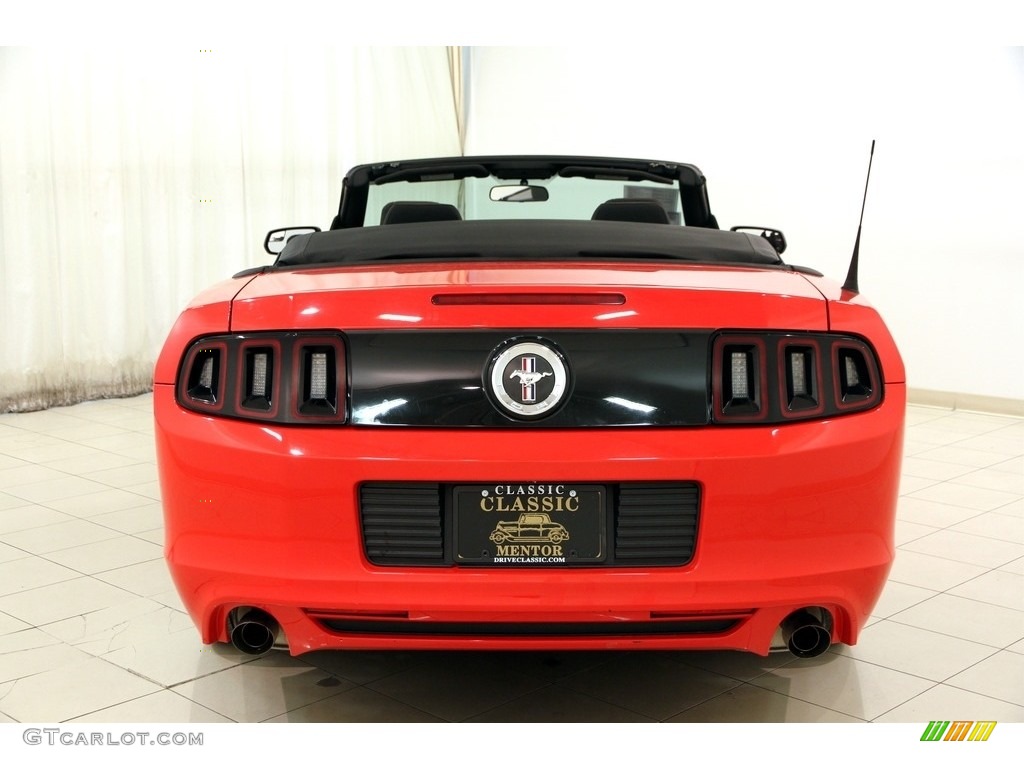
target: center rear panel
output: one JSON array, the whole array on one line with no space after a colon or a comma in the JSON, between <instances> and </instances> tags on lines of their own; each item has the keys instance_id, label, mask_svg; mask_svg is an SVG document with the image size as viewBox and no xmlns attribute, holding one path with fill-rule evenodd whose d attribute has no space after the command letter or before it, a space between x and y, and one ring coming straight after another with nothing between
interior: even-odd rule
<instances>
[{"instance_id":1,"label":"center rear panel","mask_svg":"<svg viewBox=\"0 0 1024 768\"><path fill-rule=\"evenodd\" d=\"M493 401L487 374L497 352L510 343L539 339L560 351L568 371L568 391L556 410L528 422L529 429L603 426L697 426L709 423L708 367L710 334L706 332L576 331L531 329L492 331L350 332L345 335L349 346L352 423L360 425L523 428L525 423L504 413Z\"/></svg>"}]
</instances>

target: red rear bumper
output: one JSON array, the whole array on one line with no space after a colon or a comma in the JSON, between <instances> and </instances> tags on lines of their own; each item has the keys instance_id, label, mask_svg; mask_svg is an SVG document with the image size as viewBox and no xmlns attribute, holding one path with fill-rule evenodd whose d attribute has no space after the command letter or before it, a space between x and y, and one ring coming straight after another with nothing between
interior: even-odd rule
<instances>
[{"instance_id":1,"label":"red rear bumper","mask_svg":"<svg viewBox=\"0 0 1024 768\"><path fill-rule=\"evenodd\" d=\"M781 620L804 606L823 606L833 615L833 640L853 644L884 586L893 556L893 526L898 489L905 387L888 383L884 404L871 411L825 421L758 427L586 430L532 432L385 428L297 428L204 417L178 408L171 385L155 386L156 432L166 524L166 555L174 580L205 642L226 641L227 613L239 605L260 607L280 622L293 655L321 648L568 649L573 648L742 649L765 654ZM699 482L702 493L698 543L693 561L682 567L553 568L385 567L369 564L362 547L357 500L358 484L370 480L455 483L536 482L600 483L681 480Z\"/></svg>"}]
</instances>

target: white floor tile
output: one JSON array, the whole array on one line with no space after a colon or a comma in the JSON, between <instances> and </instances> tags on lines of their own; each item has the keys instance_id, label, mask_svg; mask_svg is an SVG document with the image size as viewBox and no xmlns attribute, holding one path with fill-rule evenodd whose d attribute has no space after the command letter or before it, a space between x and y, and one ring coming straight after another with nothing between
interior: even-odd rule
<instances>
[{"instance_id":1,"label":"white floor tile","mask_svg":"<svg viewBox=\"0 0 1024 768\"><path fill-rule=\"evenodd\" d=\"M938 481L906 474L903 474L900 479L899 492L900 496L906 496L916 492L936 485Z\"/></svg>"},{"instance_id":2,"label":"white floor tile","mask_svg":"<svg viewBox=\"0 0 1024 768\"><path fill-rule=\"evenodd\" d=\"M871 720L908 701L934 685L933 681L862 661L831 653L812 659L801 659L755 679L751 684L860 719Z\"/></svg>"},{"instance_id":3,"label":"white floor tile","mask_svg":"<svg viewBox=\"0 0 1024 768\"><path fill-rule=\"evenodd\" d=\"M938 528L945 528L968 520L982 513L977 510L916 498L912 496L899 497L897 509L897 520Z\"/></svg>"},{"instance_id":4,"label":"white floor tile","mask_svg":"<svg viewBox=\"0 0 1024 768\"><path fill-rule=\"evenodd\" d=\"M219 723L232 721L172 691L162 690L114 706L98 710L83 716L73 718L68 722L83 723Z\"/></svg>"},{"instance_id":5,"label":"white floor tile","mask_svg":"<svg viewBox=\"0 0 1024 768\"><path fill-rule=\"evenodd\" d=\"M740 681L750 681L768 672L793 661L794 657L787 652L773 653L766 656L760 656L744 652L714 651L712 652L699 652L679 653L676 658L682 663Z\"/></svg>"},{"instance_id":6,"label":"white floor tile","mask_svg":"<svg viewBox=\"0 0 1024 768\"><path fill-rule=\"evenodd\" d=\"M1014 704L1018 706L1024 706L1024 655L1005 651L1001 651L986 659L946 681L948 685L967 690Z\"/></svg>"},{"instance_id":7,"label":"white floor tile","mask_svg":"<svg viewBox=\"0 0 1024 768\"><path fill-rule=\"evenodd\" d=\"M37 504L43 504L52 501L74 497L93 492L104 490L104 485L79 477L65 476L14 486L7 489L7 493Z\"/></svg>"},{"instance_id":8,"label":"white floor tile","mask_svg":"<svg viewBox=\"0 0 1024 768\"><path fill-rule=\"evenodd\" d=\"M135 534L146 532L163 526L163 519L162 506L157 502L150 502L138 507L99 514L89 517L90 522L110 528L122 533ZM162 540L156 543L162 544Z\"/></svg>"},{"instance_id":9,"label":"white floor tile","mask_svg":"<svg viewBox=\"0 0 1024 768\"><path fill-rule=\"evenodd\" d=\"M157 470L154 464L146 462L86 473L85 477L90 480L105 485L119 488L157 481Z\"/></svg>"},{"instance_id":10,"label":"white floor tile","mask_svg":"<svg viewBox=\"0 0 1024 768\"><path fill-rule=\"evenodd\" d=\"M46 507L24 502L21 506L0 510L0 534L25 530L37 527L51 525L72 520L71 516Z\"/></svg>"},{"instance_id":11,"label":"white floor tile","mask_svg":"<svg viewBox=\"0 0 1024 768\"><path fill-rule=\"evenodd\" d=\"M1024 638L1024 611L984 603L950 594L940 594L897 613L890 617L892 621L917 627L997 648L1003 648Z\"/></svg>"},{"instance_id":12,"label":"white floor tile","mask_svg":"<svg viewBox=\"0 0 1024 768\"><path fill-rule=\"evenodd\" d=\"M945 591L979 576L987 571L983 567L951 561L945 558L900 549L897 553L889 578L890 580L938 591Z\"/></svg>"},{"instance_id":13,"label":"white floor tile","mask_svg":"<svg viewBox=\"0 0 1024 768\"><path fill-rule=\"evenodd\" d=\"M343 684L340 691L338 686L325 686L317 684L330 677L327 673L279 652L273 652L260 659L175 686L173 690L177 693L231 719L241 722L260 722L341 692L346 687L351 687L351 683Z\"/></svg>"},{"instance_id":14,"label":"white floor tile","mask_svg":"<svg viewBox=\"0 0 1024 768\"><path fill-rule=\"evenodd\" d=\"M33 528L12 533L0 534L0 541L32 554L44 554L82 545L119 537L119 532L102 526L76 519L51 525Z\"/></svg>"},{"instance_id":15,"label":"white floor tile","mask_svg":"<svg viewBox=\"0 0 1024 768\"><path fill-rule=\"evenodd\" d=\"M1018 496L1024 496L1024 474L1014 471L1005 471L998 469L1004 465L1000 464L993 467L975 471L955 478L954 483L960 485L964 485L1014 494Z\"/></svg>"},{"instance_id":16,"label":"white floor tile","mask_svg":"<svg viewBox=\"0 0 1024 768\"><path fill-rule=\"evenodd\" d=\"M1013 501L1018 497L1014 494L1008 492L962 485L952 482L933 484L921 490L908 494L910 497L973 509L982 512L988 512Z\"/></svg>"},{"instance_id":17,"label":"white floor tile","mask_svg":"<svg viewBox=\"0 0 1024 768\"><path fill-rule=\"evenodd\" d=\"M919 524L897 519L895 529L894 539L897 546L900 546L927 536L941 530L940 528Z\"/></svg>"},{"instance_id":18,"label":"white floor tile","mask_svg":"<svg viewBox=\"0 0 1024 768\"><path fill-rule=\"evenodd\" d=\"M889 579L880 598L871 613L874 617L885 618L925 601L939 594L937 591L898 582Z\"/></svg>"},{"instance_id":19,"label":"white floor tile","mask_svg":"<svg viewBox=\"0 0 1024 768\"><path fill-rule=\"evenodd\" d=\"M977 721L984 720L1019 723L1024 722L1024 708L1010 703L945 684L939 684L903 704L893 708L877 718L876 722L906 723L915 722L924 724L936 719Z\"/></svg>"},{"instance_id":20,"label":"white floor tile","mask_svg":"<svg viewBox=\"0 0 1024 768\"><path fill-rule=\"evenodd\" d=\"M1000 507L992 512L1003 515L1016 517L1019 519L1024 519L1024 498L1021 498Z\"/></svg>"},{"instance_id":21,"label":"white floor tile","mask_svg":"<svg viewBox=\"0 0 1024 768\"><path fill-rule=\"evenodd\" d=\"M36 626L42 625L135 600L137 596L93 578L74 574L77 578L0 597L0 611Z\"/></svg>"},{"instance_id":22,"label":"white floor tile","mask_svg":"<svg viewBox=\"0 0 1024 768\"><path fill-rule=\"evenodd\" d=\"M16 618L4 613L0 613L0 636L23 630L32 628L31 625Z\"/></svg>"},{"instance_id":23,"label":"white floor tile","mask_svg":"<svg viewBox=\"0 0 1024 768\"><path fill-rule=\"evenodd\" d=\"M1005 607L1024 612L1024 576L1000 570L993 570L949 590L951 594L972 599L981 602Z\"/></svg>"},{"instance_id":24,"label":"white floor tile","mask_svg":"<svg viewBox=\"0 0 1024 768\"><path fill-rule=\"evenodd\" d=\"M716 723L763 723L864 722L857 718L749 684L745 684L727 691L712 699L689 709L672 718L667 722Z\"/></svg>"},{"instance_id":25,"label":"white floor tile","mask_svg":"<svg viewBox=\"0 0 1024 768\"><path fill-rule=\"evenodd\" d=\"M0 490L23 499L24 495L11 493L13 489L35 484L68 479L70 476L60 471L33 464L29 464L0 470Z\"/></svg>"},{"instance_id":26,"label":"white floor tile","mask_svg":"<svg viewBox=\"0 0 1024 768\"><path fill-rule=\"evenodd\" d=\"M160 558L112 570L105 571L97 574L96 578L137 595L148 597L172 591L175 587L164 559Z\"/></svg>"},{"instance_id":27,"label":"white floor tile","mask_svg":"<svg viewBox=\"0 0 1024 768\"><path fill-rule=\"evenodd\" d=\"M0 492L0 511L2 511L27 506L31 503L23 499L6 493Z\"/></svg>"},{"instance_id":28,"label":"white floor tile","mask_svg":"<svg viewBox=\"0 0 1024 768\"><path fill-rule=\"evenodd\" d=\"M164 532L162 527L155 529L141 532L134 535L138 538L140 538L163 547L164 541Z\"/></svg>"},{"instance_id":29,"label":"white floor tile","mask_svg":"<svg viewBox=\"0 0 1024 768\"><path fill-rule=\"evenodd\" d=\"M1003 565L998 569L1000 570L1020 575L1024 575L1024 557Z\"/></svg>"},{"instance_id":30,"label":"white floor tile","mask_svg":"<svg viewBox=\"0 0 1024 768\"><path fill-rule=\"evenodd\" d=\"M834 653L938 682L944 681L997 652L992 647L911 626L882 620L865 629L861 634L857 645L852 647L843 645L834 646Z\"/></svg>"},{"instance_id":31,"label":"white floor tile","mask_svg":"<svg viewBox=\"0 0 1024 768\"><path fill-rule=\"evenodd\" d=\"M290 711L265 721L271 723L331 723L364 722L370 723L443 722L438 718L366 688L351 688L336 695ZM606 718L601 722L610 722L612 718Z\"/></svg>"},{"instance_id":32,"label":"white floor tile","mask_svg":"<svg viewBox=\"0 0 1024 768\"><path fill-rule=\"evenodd\" d=\"M939 447L935 447L917 454L918 458L949 463L960 464L978 469L992 466L1013 458L1012 454L961 447L957 445L944 444ZM921 435L916 435L919 439Z\"/></svg>"},{"instance_id":33,"label":"white floor tile","mask_svg":"<svg viewBox=\"0 0 1024 768\"><path fill-rule=\"evenodd\" d=\"M992 568L1000 567L1024 556L1024 544L1017 544L1002 540L960 532L955 528L939 531L900 545L901 550L933 555L954 561Z\"/></svg>"},{"instance_id":34,"label":"white floor tile","mask_svg":"<svg viewBox=\"0 0 1024 768\"><path fill-rule=\"evenodd\" d=\"M5 451L9 442L3 440L3 433L0 431L0 470L5 470L13 468L28 466L29 462L23 460L7 454Z\"/></svg>"},{"instance_id":35,"label":"white floor tile","mask_svg":"<svg viewBox=\"0 0 1024 768\"><path fill-rule=\"evenodd\" d=\"M19 459L34 464L44 464L48 463L57 464L93 453L93 449L70 441L54 439L51 443L24 447L9 451L9 446L4 445L4 452ZM53 466L64 473L68 471L64 466Z\"/></svg>"},{"instance_id":36,"label":"white floor tile","mask_svg":"<svg viewBox=\"0 0 1024 768\"><path fill-rule=\"evenodd\" d=\"M162 548L149 542L129 536L123 536L118 538L61 550L47 555L52 560L82 573L93 574L163 557Z\"/></svg>"},{"instance_id":37,"label":"white floor tile","mask_svg":"<svg viewBox=\"0 0 1024 768\"><path fill-rule=\"evenodd\" d=\"M129 465L136 463L131 458L98 450L93 448L85 447L88 453L74 458L69 458L54 462L39 462L46 466L71 474L82 476L87 473Z\"/></svg>"},{"instance_id":38,"label":"white floor tile","mask_svg":"<svg viewBox=\"0 0 1024 768\"><path fill-rule=\"evenodd\" d=\"M1002 429L960 441L958 445L968 449L979 450L1014 457L1022 455L1020 434L1015 434L1010 430Z\"/></svg>"},{"instance_id":39,"label":"white floor tile","mask_svg":"<svg viewBox=\"0 0 1024 768\"><path fill-rule=\"evenodd\" d=\"M4 606L16 595L35 588L66 581L81 576L78 572L55 563L36 557L31 557L0 563L0 611L5 610Z\"/></svg>"},{"instance_id":40,"label":"white floor tile","mask_svg":"<svg viewBox=\"0 0 1024 768\"><path fill-rule=\"evenodd\" d=\"M657 720L665 720L737 686L740 682L735 679L680 663L676 654L638 655L623 655L608 663L568 678L562 683L573 690Z\"/></svg>"},{"instance_id":41,"label":"white floor tile","mask_svg":"<svg viewBox=\"0 0 1024 768\"><path fill-rule=\"evenodd\" d=\"M158 686L98 658L86 657L16 681L13 687L0 701L0 710L22 722L59 722L159 691Z\"/></svg>"},{"instance_id":42,"label":"white floor tile","mask_svg":"<svg viewBox=\"0 0 1024 768\"><path fill-rule=\"evenodd\" d=\"M159 501L161 499L159 482L155 481L150 482L126 486L124 490L150 499Z\"/></svg>"},{"instance_id":43,"label":"white floor tile","mask_svg":"<svg viewBox=\"0 0 1024 768\"><path fill-rule=\"evenodd\" d=\"M167 687L209 675L253 660L253 657L236 650L229 645L220 644L209 646L203 645L194 629L189 627L181 631L142 642L135 642L103 655L103 659Z\"/></svg>"},{"instance_id":44,"label":"white floor tile","mask_svg":"<svg viewBox=\"0 0 1024 768\"><path fill-rule=\"evenodd\" d=\"M108 488L97 492L79 495L65 499L48 502L47 506L58 511L81 518L89 517L127 509L132 509L152 504L152 500L147 497L121 489Z\"/></svg>"},{"instance_id":45,"label":"white floor tile","mask_svg":"<svg viewBox=\"0 0 1024 768\"><path fill-rule=\"evenodd\" d=\"M67 665L84 662L90 658L87 654L68 645L35 628L0 636L0 683L28 677ZM0 710L4 706L0 702Z\"/></svg>"},{"instance_id":46,"label":"white floor tile","mask_svg":"<svg viewBox=\"0 0 1024 768\"><path fill-rule=\"evenodd\" d=\"M974 517L952 526L952 530L1024 545L1024 519L996 512L992 512Z\"/></svg>"},{"instance_id":47,"label":"white floor tile","mask_svg":"<svg viewBox=\"0 0 1024 768\"><path fill-rule=\"evenodd\" d=\"M8 561L17 560L29 556L29 553L22 549L0 542L0 563L10 562Z\"/></svg>"},{"instance_id":48,"label":"white floor tile","mask_svg":"<svg viewBox=\"0 0 1024 768\"><path fill-rule=\"evenodd\" d=\"M172 634L186 630L194 631L191 621L186 615L154 601L143 598L136 598L42 625L40 629L45 633L93 656L99 656L136 644L165 639Z\"/></svg>"},{"instance_id":49,"label":"white floor tile","mask_svg":"<svg viewBox=\"0 0 1024 768\"><path fill-rule=\"evenodd\" d=\"M939 481L945 481L964 476L976 470L961 464L954 464L915 457L906 457L903 463L902 474Z\"/></svg>"}]
</instances>

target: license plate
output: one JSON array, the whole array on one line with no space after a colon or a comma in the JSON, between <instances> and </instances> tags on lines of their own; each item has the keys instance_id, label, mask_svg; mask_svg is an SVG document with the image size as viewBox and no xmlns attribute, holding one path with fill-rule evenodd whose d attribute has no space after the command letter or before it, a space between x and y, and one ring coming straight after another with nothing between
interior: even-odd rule
<instances>
[{"instance_id":1,"label":"license plate","mask_svg":"<svg viewBox=\"0 0 1024 768\"><path fill-rule=\"evenodd\" d=\"M457 562L468 564L517 566L544 565L555 566L604 562L606 555L606 490L604 486L550 483L541 484L499 483L495 484L457 486L454 490L454 514Z\"/></svg>"}]
</instances>

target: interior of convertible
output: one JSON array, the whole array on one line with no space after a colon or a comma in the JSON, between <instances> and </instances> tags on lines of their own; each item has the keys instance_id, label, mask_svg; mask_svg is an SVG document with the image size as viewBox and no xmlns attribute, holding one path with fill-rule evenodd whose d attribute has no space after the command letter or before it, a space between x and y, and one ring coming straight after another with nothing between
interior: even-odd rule
<instances>
[{"instance_id":1,"label":"interior of convertible","mask_svg":"<svg viewBox=\"0 0 1024 768\"><path fill-rule=\"evenodd\" d=\"M362 226L369 226L436 221L477 220L591 220L622 221L680 225L684 223L678 184L646 181L596 179L580 177L566 178L557 176L550 179L537 180L523 179L517 184L509 184L493 177L414 182L405 181L369 186Z\"/></svg>"}]
</instances>

